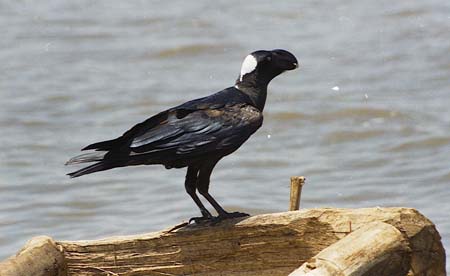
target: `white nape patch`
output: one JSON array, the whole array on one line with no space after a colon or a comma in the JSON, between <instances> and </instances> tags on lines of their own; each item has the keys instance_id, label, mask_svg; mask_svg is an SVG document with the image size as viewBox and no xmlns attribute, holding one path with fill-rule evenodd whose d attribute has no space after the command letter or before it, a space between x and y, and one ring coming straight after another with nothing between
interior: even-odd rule
<instances>
[{"instance_id":1,"label":"white nape patch","mask_svg":"<svg viewBox=\"0 0 450 276\"><path fill-rule=\"evenodd\" d=\"M251 55L248 55L244 60L242 64L240 75L240 81L242 81L244 75L254 71L257 65L257 61L255 57Z\"/></svg>"}]
</instances>

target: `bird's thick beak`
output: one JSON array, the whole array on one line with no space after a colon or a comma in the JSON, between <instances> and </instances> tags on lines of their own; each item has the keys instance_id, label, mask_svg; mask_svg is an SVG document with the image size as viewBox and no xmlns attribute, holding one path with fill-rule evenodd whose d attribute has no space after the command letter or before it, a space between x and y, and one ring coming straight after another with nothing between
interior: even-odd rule
<instances>
[{"instance_id":1,"label":"bird's thick beak","mask_svg":"<svg viewBox=\"0 0 450 276\"><path fill-rule=\"evenodd\" d=\"M298 68L298 62L295 56L291 53L285 50L280 49L276 49L271 51L277 66L278 67L283 70L288 70L286 71L293 70L297 68Z\"/></svg>"}]
</instances>

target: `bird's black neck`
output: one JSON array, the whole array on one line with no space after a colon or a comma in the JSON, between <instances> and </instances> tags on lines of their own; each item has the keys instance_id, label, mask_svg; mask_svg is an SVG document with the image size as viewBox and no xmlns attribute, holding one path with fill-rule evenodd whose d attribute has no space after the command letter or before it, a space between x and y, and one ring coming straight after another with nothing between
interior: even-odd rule
<instances>
[{"instance_id":1,"label":"bird's black neck","mask_svg":"<svg viewBox=\"0 0 450 276\"><path fill-rule=\"evenodd\" d=\"M263 68L258 68L254 71L248 74L239 77L236 81L235 87L241 91L249 96L254 103L257 108L262 112L263 111L267 96L267 89L268 85L272 79L283 72L282 70L276 68L267 67Z\"/></svg>"},{"instance_id":2,"label":"bird's black neck","mask_svg":"<svg viewBox=\"0 0 450 276\"><path fill-rule=\"evenodd\" d=\"M264 108L267 96L267 85L263 86L255 86L249 85L238 80L236 83L235 87L239 90L243 92L244 94L248 95L255 106L257 108L262 112Z\"/></svg>"}]
</instances>

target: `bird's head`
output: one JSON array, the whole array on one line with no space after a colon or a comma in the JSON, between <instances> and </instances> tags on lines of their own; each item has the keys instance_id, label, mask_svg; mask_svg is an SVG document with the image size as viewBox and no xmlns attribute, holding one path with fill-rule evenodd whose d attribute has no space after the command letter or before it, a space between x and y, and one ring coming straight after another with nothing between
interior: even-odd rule
<instances>
[{"instance_id":1,"label":"bird's head","mask_svg":"<svg viewBox=\"0 0 450 276\"><path fill-rule=\"evenodd\" d=\"M298 66L298 62L295 56L291 53L281 49L271 50L272 51L262 50L256 51L248 55L244 60L242 64L240 75L236 83L237 86L267 86L272 79L282 73L289 70L295 70Z\"/></svg>"}]
</instances>

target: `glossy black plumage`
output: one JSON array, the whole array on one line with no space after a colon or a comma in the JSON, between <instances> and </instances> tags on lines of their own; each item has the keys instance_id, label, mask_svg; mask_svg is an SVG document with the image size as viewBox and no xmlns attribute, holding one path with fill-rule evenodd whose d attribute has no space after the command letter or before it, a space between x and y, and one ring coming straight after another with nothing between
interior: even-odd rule
<instances>
[{"instance_id":1,"label":"glossy black plumage","mask_svg":"<svg viewBox=\"0 0 450 276\"><path fill-rule=\"evenodd\" d=\"M266 98L268 84L272 78L286 70L291 70L297 68L297 61L293 55L283 50L257 51L248 56L242 67L240 76L235 86L223 90L210 96L190 101L162 112L136 125L116 139L95 143L87 146L82 150L95 150L95 152L81 155L68 160L67 164L94 162L98 163L68 174L72 177L77 177L82 175L123 166L161 164L168 168L177 168L188 167L185 184L186 189L201 210L202 217L194 220L213 218L195 194L197 190L209 201L216 210L221 218L240 216L246 214L238 213L227 213L208 193L210 175L216 163L223 157L235 151L262 125L263 119L262 113Z\"/></svg>"}]
</instances>

